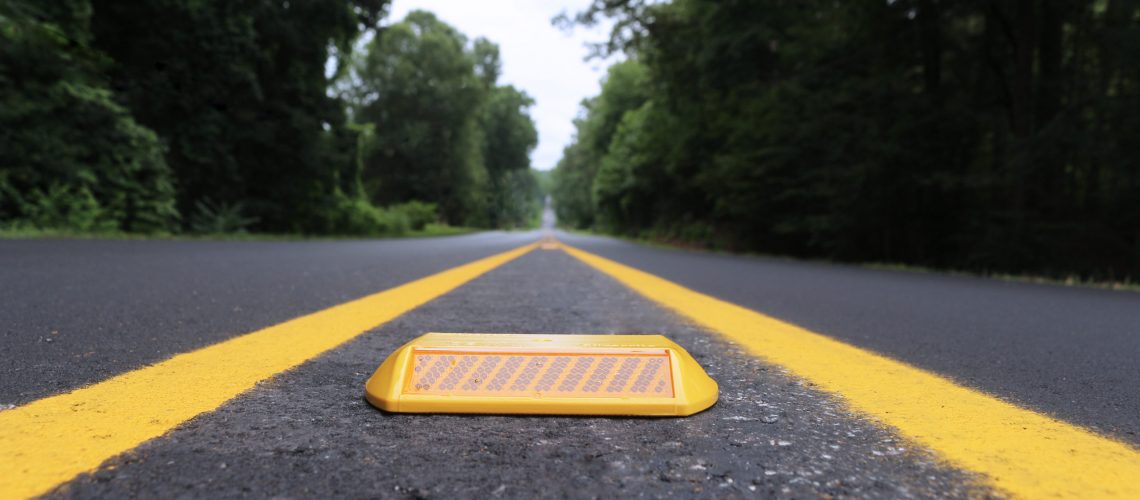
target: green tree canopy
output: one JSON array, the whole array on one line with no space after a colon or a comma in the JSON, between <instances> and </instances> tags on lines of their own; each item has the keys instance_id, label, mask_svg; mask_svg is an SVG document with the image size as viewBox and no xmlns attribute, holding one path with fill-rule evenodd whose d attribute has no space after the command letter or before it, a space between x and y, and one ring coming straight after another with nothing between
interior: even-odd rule
<instances>
[{"instance_id":1,"label":"green tree canopy","mask_svg":"<svg viewBox=\"0 0 1140 500\"><path fill-rule=\"evenodd\" d=\"M39 2L11 0L0 4L0 220L16 220L33 226L82 230L116 230L146 232L168 229L177 219L171 175L155 134L135 121L127 110L115 102L99 73L111 62L92 48L89 28L91 9L87 1Z\"/></svg>"},{"instance_id":2,"label":"green tree canopy","mask_svg":"<svg viewBox=\"0 0 1140 500\"><path fill-rule=\"evenodd\" d=\"M519 227L529 223L534 211L532 197L537 188L537 182L530 172L530 154L537 143L537 132L533 121L526 110L535 103L533 99L524 92L511 86L499 86L491 89L482 118L483 147L482 152L490 183L490 225L494 227Z\"/></svg>"},{"instance_id":3,"label":"green tree canopy","mask_svg":"<svg viewBox=\"0 0 1140 500\"><path fill-rule=\"evenodd\" d=\"M595 179L602 161L608 151L619 126L626 114L635 111L649 100L648 75L645 67L634 59L611 65L603 82L601 95L583 102L584 115L576 121L576 133L573 143L567 147L554 173L556 184L554 195L556 212L560 221L573 227L584 228L592 226L595 221L595 201L593 196Z\"/></svg>"},{"instance_id":4,"label":"green tree canopy","mask_svg":"<svg viewBox=\"0 0 1140 500\"><path fill-rule=\"evenodd\" d=\"M202 203L243 207L262 230L317 232L341 170L351 170L344 157L336 157L336 147L352 139L335 140L348 134L342 103L328 96L329 78L324 69L332 50L344 57L358 33L375 24L387 1L381 0L316 0L281 4L211 0L155 0L129 3L94 0L93 45L115 61L108 72L116 97L126 105L140 122L156 131L166 144L166 160L173 168L178 186L179 207L190 220Z\"/></svg>"},{"instance_id":5,"label":"green tree canopy","mask_svg":"<svg viewBox=\"0 0 1140 500\"><path fill-rule=\"evenodd\" d=\"M358 62L353 92L358 107L354 114L356 120L373 124L378 133L365 161L365 180L367 191L374 201L381 204L420 200L439 204L447 221L451 223L471 223L470 216L484 212L478 193L487 179L479 151L478 121L485 91L474 71L474 61L468 49L466 37L428 12L415 10L401 22L390 26L368 46L367 52Z\"/></svg>"},{"instance_id":6,"label":"green tree canopy","mask_svg":"<svg viewBox=\"0 0 1140 500\"><path fill-rule=\"evenodd\" d=\"M465 36L427 11L413 11L401 22L392 25L368 46L368 52L358 61L349 93L354 97L354 119L374 127L376 134L368 149L364 169L366 191L376 203L386 204L420 200L438 204L446 221L455 224L498 227L526 225L536 210L536 184L528 170L530 163L529 155L537 141L537 133L528 111L534 100L515 87L498 85L501 63L498 46L483 38L470 43Z\"/></svg>"},{"instance_id":7,"label":"green tree canopy","mask_svg":"<svg viewBox=\"0 0 1140 500\"><path fill-rule=\"evenodd\" d=\"M612 70L600 96L585 103L576 143L567 149L556 173L555 200L562 223L625 233L694 240L732 248L852 260L897 261L958 268L1117 277L1140 275L1140 145L1133 137L1140 111L1140 2L1133 0L1004 0L991 2L916 0L801 1L595 0L584 12L560 22L593 24L608 16L614 19L611 40L598 46L601 55L623 50L643 67L644 78L620 99Z\"/></svg>"}]
</instances>

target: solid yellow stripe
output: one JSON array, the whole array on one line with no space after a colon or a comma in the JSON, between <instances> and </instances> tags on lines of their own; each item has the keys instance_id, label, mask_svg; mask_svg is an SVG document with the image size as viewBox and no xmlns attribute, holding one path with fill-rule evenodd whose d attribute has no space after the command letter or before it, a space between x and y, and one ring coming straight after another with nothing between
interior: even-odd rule
<instances>
[{"instance_id":1,"label":"solid yellow stripe","mask_svg":"<svg viewBox=\"0 0 1140 500\"><path fill-rule=\"evenodd\" d=\"M14 409L0 412L0 498L18 498L41 494L85 471L91 471L105 460L163 434L195 416L211 411L263 380L302 363L435 298L535 248L527 245L358 299L188 353L65 394L42 399Z\"/></svg>"},{"instance_id":2,"label":"solid yellow stripe","mask_svg":"<svg viewBox=\"0 0 1140 500\"><path fill-rule=\"evenodd\" d=\"M985 474L992 486L1016 496L1031 498L1059 496L1086 498L1140 498L1140 452L1128 445L1098 435L1090 431L1002 401L989 395L956 384L948 379L689 289L655 276L565 245L565 251L645 296L738 343L752 354L784 367L825 390L840 395L857 411L863 412L896 429L901 435L932 449L956 466Z\"/></svg>"}]
</instances>

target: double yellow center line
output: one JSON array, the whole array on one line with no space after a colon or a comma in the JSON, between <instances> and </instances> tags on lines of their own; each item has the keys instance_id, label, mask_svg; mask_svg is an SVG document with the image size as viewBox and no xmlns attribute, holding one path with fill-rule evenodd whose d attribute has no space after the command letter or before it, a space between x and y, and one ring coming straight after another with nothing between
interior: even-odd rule
<instances>
[{"instance_id":1,"label":"double yellow center line","mask_svg":"<svg viewBox=\"0 0 1140 500\"><path fill-rule=\"evenodd\" d=\"M174 357L65 394L42 399L14 409L0 412L0 498L23 498L42 494L81 473L95 469L104 461L163 434L194 417L213 410L263 380L294 367L439 296L535 248L527 245L346 303Z\"/></svg>"},{"instance_id":2,"label":"double yellow center line","mask_svg":"<svg viewBox=\"0 0 1140 500\"><path fill-rule=\"evenodd\" d=\"M751 354L784 367L826 391L840 395L854 409L896 429L903 436L933 450L955 466L984 474L991 485L1012 495L1027 498L1063 497L1140 499L1140 452L1130 446L1081 428L1005 402L997 398L957 384L945 378L739 306L694 291L642 271L572 248L565 248L570 254L649 298L744 347Z\"/></svg>"},{"instance_id":3,"label":"double yellow center line","mask_svg":"<svg viewBox=\"0 0 1140 500\"><path fill-rule=\"evenodd\" d=\"M1067 423L1010 404L931 373L692 290L644 272L573 248L563 247L568 253L643 295L746 348L752 354L776 364L844 399L852 408L896 429L901 435L936 452L951 465L983 474L991 487L1019 497L1140 498L1140 452L1130 446ZM213 410L263 380L294 367L431 300L535 248L528 245L191 352L62 395L49 397L0 413L0 499L40 495L115 456L163 434L194 417ZM558 243L543 241L544 248L558 247Z\"/></svg>"}]
</instances>

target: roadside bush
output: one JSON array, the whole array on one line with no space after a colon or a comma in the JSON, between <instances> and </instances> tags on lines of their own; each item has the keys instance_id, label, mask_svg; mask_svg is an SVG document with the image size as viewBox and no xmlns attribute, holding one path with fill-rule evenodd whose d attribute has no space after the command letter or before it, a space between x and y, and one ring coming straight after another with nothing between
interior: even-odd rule
<instances>
[{"instance_id":1,"label":"roadside bush","mask_svg":"<svg viewBox=\"0 0 1140 500\"><path fill-rule=\"evenodd\" d=\"M411 222L407 214L400 210L377 207L362 197L351 197L337 190L333 195L324 217L326 234L368 236L380 236L401 235L407 233L411 227Z\"/></svg>"},{"instance_id":2,"label":"roadside bush","mask_svg":"<svg viewBox=\"0 0 1140 500\"><path fill-rule=\"evenodd\" d=\"M192 232L199 234L222 234L231 233L244 234L250 226L258 222L257 218L244 215L244 206L241 202L233 203L214 203L208 199L195 202L195 210L189 221L189 226Z\"/></svg>"},{"instance_id":3,"label":"roadside bush","mask_svg":"<svg viewBox=\"0 0 1140 500\"><path fill-rule=\"evenodd\" d=\"M423 230L427 224L436 222L438 218L437 204L418 201L411 201L405 203L391 206L387 209L396 214L402 214L406 219L411 229L418 231Z\"/></svg>"},{"instance_id":4,"label":"roadside bush","mask_svg":"<svg viewBox=\"0 0 1140 500\"><path fill-rule=\"evenodd\" d=\"M84 187L75 188L53 182L46 190L36 189L23 196L6 189L4 194L14 199L19 206L22 217L15 225L27 228L84 232L108 232L116 229L116 223L107 217L106 212L89 190Z\"/></svg>"}]
</instances>

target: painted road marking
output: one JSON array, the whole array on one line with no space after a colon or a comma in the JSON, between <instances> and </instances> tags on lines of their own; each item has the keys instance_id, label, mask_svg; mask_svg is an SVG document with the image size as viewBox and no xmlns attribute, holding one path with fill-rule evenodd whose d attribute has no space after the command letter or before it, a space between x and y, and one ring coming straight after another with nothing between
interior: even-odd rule
<instances>
[{"instance_id":1,"label":"painted road marking","mask_svg":"<svg viewBox=\"0 0 1140 500\"><path fill-rule=\"evenodd\" d=\"M548 234L543 236L538 243L540 249L545 250L556 250L560 248L558 241L553 236Z\"/></svg>"},{"instance_id":2,"label":"painted road marking","mask_svg":"<svg viewBox=\"0 0 1140 500\"><path fill-rule=\"evenodd\" d=\"M783 366L795 374L845 399L853 408L895 428L902 435L937 452L955 466L984 474L992 486L1018 497L1140 498L1140 450L1090 431L1002 401L994 397L957 384L945 378L739 306L708 296L655 276L563 244L568 253L649 298L730 339L754 355Z\"/></svg>"},{"instance_id":3,"label":"painted road marking","mask_svg":"<svg viewBox=\"0 0 1140 500\"><path fill-rule=\"evenodd\" d=\"M0 412L0 498L20 498L42 494L81 473L91 471L106 460L161 435L192 418L216 408L262 381L326 352L489 271L534 249L531 244L432 275L409 283L228 340L61 395L41 399L14 409Z\"/></svg>"}]
</instances>

